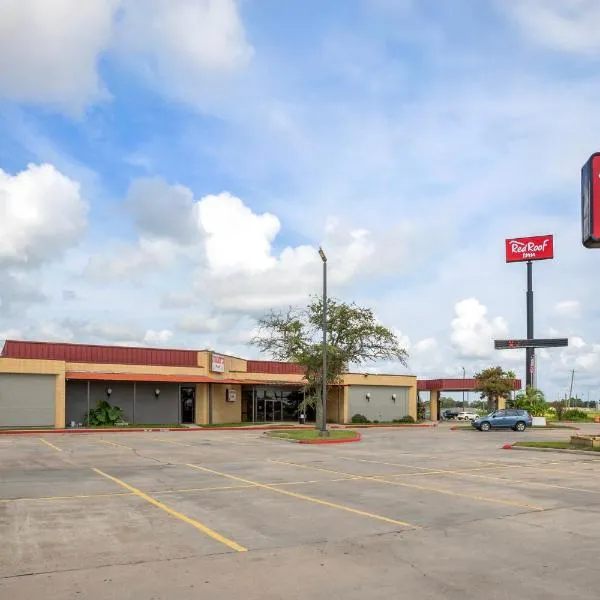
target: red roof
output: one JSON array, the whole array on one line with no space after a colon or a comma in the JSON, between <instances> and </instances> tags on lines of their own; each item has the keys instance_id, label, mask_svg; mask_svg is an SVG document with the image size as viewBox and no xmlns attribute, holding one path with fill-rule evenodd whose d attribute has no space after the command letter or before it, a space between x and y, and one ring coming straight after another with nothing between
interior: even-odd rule
<instances>
[{"instance_id":1,"label":"red roof","mask_svg":"<svg viewBox=\"0 0 600 600\"><path fill-rule=\"evenodd\" d=\"M252 373L281 374L293 374L304 375L304 368L296 363L287 362L267 361L251 360L247 362L247 372Z\"/></svg>"},{"instance_id":2,"label":"red roof","mask_svg":"<svg viewBox=\"0 0 600 600\"><path fill-rule=\"evenodd\" d=\"M21 341L6 341L1 356L7 358L47 360L58 360L73 363L128 364L135 365L197 367L197 352L193 350L182 350L111 346Z\"/></svg>"},{"instance_id":3,"label":"red roof","mask_svg":"<svg viewBox=\"0 0 600 600\"><path fill-rule=\"evenodd\" d=\"M473 378L469 378L465 379L461 378L447 378L443 379L417 380L417 387L418 391L442 390L450 392L453 391L472 391L476 389L477 385L477 380ZM522 385L521 380L515 379L513 382L513 386L515 390L521 389Z\"/></svg>"}]
</instances>

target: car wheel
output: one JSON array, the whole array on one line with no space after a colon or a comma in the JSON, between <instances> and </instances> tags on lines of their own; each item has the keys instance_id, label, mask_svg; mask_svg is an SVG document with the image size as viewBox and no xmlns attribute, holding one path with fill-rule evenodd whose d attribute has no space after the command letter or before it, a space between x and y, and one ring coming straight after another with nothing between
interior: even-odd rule
<instances>
[{"instance_id":1,"label":"car wheel","mask_svg":"<svg viewBox=\"0 0 600 600\"><path fill-rule=\"evenodd\" d=\"M526 428L526 424L523 422L517 422L514 429L517 431L521 432L525 430Z\"/></svg>"},{"instance_id":2,"label":"car wheel","mask_svg":"<svg viewBox=\"0 0 600 600\"><path fill-rule=\"evenodd\" d=\"M486 422L482 422L484 423L481 423L480 428L481 431L488 431L492 428L491 427L490 423Z\"/></svg>"}]
</instances>

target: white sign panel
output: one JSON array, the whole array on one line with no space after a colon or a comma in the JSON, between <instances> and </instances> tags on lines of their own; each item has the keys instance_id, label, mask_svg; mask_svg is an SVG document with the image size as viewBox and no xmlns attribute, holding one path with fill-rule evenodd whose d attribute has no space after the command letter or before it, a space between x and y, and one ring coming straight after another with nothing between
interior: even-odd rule
<instances>
[{"instance_id":1,"label":"white sign panel","mask_svg":"<svg viewBox=\"0 0 600 600\"><path fill-rule=\"evenodd\" d=\"M235 390L228 390L227 395L227 400L230 402L235 402L237 399L237 395Z\"/></svg>"},{"instance_id":2,"label":"white sign panel","mask_svg":"<svg viewBox=\"0 0 600 600\"><path fill-rule=\"evenodd\" d=\"M213 372L224 373L225 369L225 360L224 356L217 354L212 353L211 358L211 371Z\"/></svg>"}]
</instances>

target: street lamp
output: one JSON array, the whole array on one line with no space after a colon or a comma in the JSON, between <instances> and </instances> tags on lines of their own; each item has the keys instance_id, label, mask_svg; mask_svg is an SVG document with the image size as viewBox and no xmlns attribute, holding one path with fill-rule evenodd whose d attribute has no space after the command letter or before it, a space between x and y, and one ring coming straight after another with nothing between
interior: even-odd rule
<instances>
[{"instance_id":1,"label":"street lamp","mask_svg":"<svg viewBox=\"0 0 600 600\"><path fill-rule=\"evenodd\" d=\"M465 384L466 372L464 367L462 367L463 375L463 388L462 395L463 413L465 410Z\"/></svg>"},{"instance_id":2,"label":"street lamp","mask_svg":"<svg viewBox=\"0 0 600 600\"><path fill-rule=\"evenodd\" d=\"M323 366L322 379L322 412L321 435L327 436L327 394L328 388L327 383L327 258L321 246L318 251L323 263L323 315L322 328L323 332L322 349Z\"/></svg>"}]
</instances>

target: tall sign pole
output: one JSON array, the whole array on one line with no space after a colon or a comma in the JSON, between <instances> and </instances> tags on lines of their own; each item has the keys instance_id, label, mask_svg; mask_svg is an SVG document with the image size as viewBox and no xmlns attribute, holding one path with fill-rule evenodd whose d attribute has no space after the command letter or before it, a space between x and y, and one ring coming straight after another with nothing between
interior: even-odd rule
<instances>
[{"instance_id":1,"label":"tall sign pole","mask_svg":"<svg viewBox=\"0 0 600 600\"><path fill-rule=\"evenodd\" d=\"M582 169L581 176L581 207L582 241L583 245L587 248L600 248L600 153L594 153L588 160Z\"/></svg>"},{"instance_id":2,"label":"tall sign pole","mask_svg":"<svg viewBox=\"0 0 600 600\"><path fill-rule=\"evenodd\" d=\"M534 315L533 292L533 266L532 261L553 259L553 235L545 235L520 238L505 239L506 263L519 262L527 262L526 315L527 319L527 340L534 340ZM535 352L535 346L527 344L525 365L526 379L526 387L535 387L536 377Z\"/></svg>"},{"instance_id":3,"label":"tall sign pole","mask_svg":"<svg viewBox=\"0 0 600 600\"><path fill-rule=\"evenodd\" d=\"M533 292L533 268L532 261L527 261L527 286L526 299L527 321L527 340L534 340L534 315ZM531 347L526 348L526 387L535 387L535 348Z\"/></svg>"}]
</instances>

